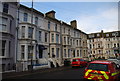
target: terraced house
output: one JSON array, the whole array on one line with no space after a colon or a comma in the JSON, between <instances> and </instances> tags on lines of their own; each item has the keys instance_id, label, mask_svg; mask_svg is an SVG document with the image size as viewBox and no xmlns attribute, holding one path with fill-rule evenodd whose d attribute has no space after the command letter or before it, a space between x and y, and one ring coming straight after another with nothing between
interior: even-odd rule
<instances>
[{"instance_id":1,"label":"terraced house","mask_svg":"<svg viewBox=\"0 0 120 81\"><path fill-rule=\"evenodd\" d=\"M88 47L88 55L90 58L90 60L92 60L96 58L103 58L108 59L110 57L116 58L117 57L118 59L120 52L120 31L107 32L103 32L103 29L101 32L88 34L88 41L87 39Z\"/></svg>"},{"instance_id":2,"label":"terraced house","mask_svg":"<svg viewBox=\"0 0 120 81\"><path fill-rule=\"evenodd\" d=\"M82 31L77 29L77 22L78 21L74 20L70 22L70 25L69 25L65 23L63 23L62 28L62 38L63 44L62 42L63 47L62 45L63 53L62 51L63 55L63 58L66 59L70 59L74 57L82 57L83 59L83 56L86 60L87 54L87 34L83 32Z\"/></svg>"},{"instance_id":3,"label":"terraced house","mask_svg":"<svg viewBox=\"0 0 120 81\"><path fill-rule=\"evenodd\" d=\"M49 45L50 41L49 39L50 31L50 24L49 20L46 19L45 15L38 11L34 9L33 8L33 12L31 12L31 10L32 8L25 7L27 6L20 5L19 12L18 11L19 15L19 29L18 34L19 32L18 41L18 52L17 56L18 64L17 62L18 66L18 67L21 66L18 70L27 70L29 69L31 65L40 64L45 66L43 67L49 67L48 61L48 57L50 44ZM32 13L34 14L31 14Z\"/></svg>"},{"instance_id":4,"label":"terraced house","mask_svg":"<svg viewBox=\"0 0 120 81\"><path fill-rule=\"evenodd\" d=\"M33 8L29 8L23 5L20 5L19 10L19 22L18 39L18 43L17 62L17 66L18 70L23 70L21 71L29 70L31 64L35 67L32 67L36 69L40 67L48 68L52 67L52 64L54 67L61 66L63 63L64 59L69 59L73 57L87 57L87 34L77 29L77 21L71 21L71 24L69 25L62 21L55 18L55 13L57 12L53 11L53 10L44 14L34 9L33 10L33 16L31 13L31 9Z\"/></svg>"},{"instance_id":5,"label":"terraced house","mask_svg":"<svg viewBox=\"0 0 120 81\"><path fill-rule=\"evenodd\" d=\"M17 4L15 3L8 3L0 2L0 46L1 44L0 49L0 70L3 70L1 71L0 72L4 71L2 72L7 72L15 70L15 64L16 60L15 49L16 51L15 47L16 43L15 45L16 41L14 40L16 40L15 36L16 37L15 33L16 35L16 20L17 14L16 16L17 8Z\"/></svg>"},{"instance_id":6,"label":"terraced house","mask_svg":"<svg viewBox=\"0 0 120 81\"><path fill-rule=\"evenodd\" d=\"M69 60L75 57L79 57L83 58L87 60L92 60L96 58L109 58L110 56L115 57L117 57L120 52L120 31L106 32L100 31L102 32L88 34L78 29L76 20L70 21L70 24L67 23L61 20L58 20L55 15L57 13L53 10L49 11L50 12L43 13L33 8L30 8L20 4L16 3L6 3L0 2L0 6L3 10L0 10L0 42L2 45L0 56L0 62L2 66L2 70L5 71L3 72L12 70L21 71L30 70L32 66L34 68L32 69L47 68L62 66L65 59Z\"/></svg>"}]
</instances>

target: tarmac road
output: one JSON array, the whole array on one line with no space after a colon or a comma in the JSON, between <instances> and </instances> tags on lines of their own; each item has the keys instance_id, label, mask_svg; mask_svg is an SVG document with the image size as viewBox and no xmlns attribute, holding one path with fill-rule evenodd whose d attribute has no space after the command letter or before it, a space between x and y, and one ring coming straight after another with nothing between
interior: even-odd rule
<instances>
[{"instance_id":1,"label":"tarmac road","mask_svg":"<svg viewBox=\"0 0 120 81\"><path fill-rule=\"evenodd\" d=\"M34 80L32 79L37 80L47 79L45 80L49 79L47 80L54 79L60 79L58 80L62 79L60 80L64 79L68 80L67 79L69 80L72 79L70 80L74 79L82 81L83 79L83 77L84 73L83 73L85 68L76 68L66 67L68 68L64 67L63 68L59 68L57 69L56 67L57 70L45 72L36 72L32 73L25 75L27 74L24 74L20 76L15 76L7 79L31 79Z\"/></svg>"}]
</instances>

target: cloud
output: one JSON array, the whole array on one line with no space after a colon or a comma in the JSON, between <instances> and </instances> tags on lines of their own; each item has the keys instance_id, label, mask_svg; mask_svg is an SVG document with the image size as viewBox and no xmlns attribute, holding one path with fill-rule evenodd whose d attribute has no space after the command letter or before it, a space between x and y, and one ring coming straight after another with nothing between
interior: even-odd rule
<instances>
[{"instance_id":1,"label":"cloud","mask_svg":"<svg viewBox=\"0 0 120 81\"><path fill-rule=\"evenodd\" d=\"M109 10L102 13L101 16L107 19L115 20L114 19L116 20L115 17L118 17L118 9L113 8Z\"/></svg>"},{"instance_id":2,"label":"cloud","mask_svg":"<svg viewBox=\"0 0 120 81\"><path fill-rule=\"evenodd\" d=\"M97 13L99 14L91 15L84 15L84 14L79 16L77 20L78 20L78 29L82 30L87 33L101 32L99 31L104 30L106 32L114 31L118 30L118 9L116 8L111 8L111 9L104 11Z\"/></svg>"}]
</instances>

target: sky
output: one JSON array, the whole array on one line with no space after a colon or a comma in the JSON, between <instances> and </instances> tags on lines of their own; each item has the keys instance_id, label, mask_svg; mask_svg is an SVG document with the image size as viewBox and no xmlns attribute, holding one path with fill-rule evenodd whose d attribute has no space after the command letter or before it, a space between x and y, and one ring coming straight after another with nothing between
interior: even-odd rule
<instances>
[{"instance_id":1,"label":"sky","mask_svg":"<svg viewBox=\"0 0 120 81\"><path fill-rule=\"evenodd\" d=\"M118 31L118 2L34 2L33 5L34 8L39 11L43 13L50 12L48 11L54 10L56 12L55 16L56 14L56 19L61 20L69 24L70 24L70 21L75 20L77 20L77 28L88 34L90 33L94 33L99 32L102 30L104 30L104 32ZM21 4L25 5L29 7L31 7L31 2L22 2Z\"/></svg>"}]
</instances>

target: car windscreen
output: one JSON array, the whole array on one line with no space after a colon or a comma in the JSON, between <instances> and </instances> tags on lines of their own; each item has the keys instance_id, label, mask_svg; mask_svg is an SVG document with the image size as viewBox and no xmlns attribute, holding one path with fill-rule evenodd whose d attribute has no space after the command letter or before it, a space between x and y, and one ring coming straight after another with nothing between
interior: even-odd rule
<instances>
[{"instance_id":1,"label":"car windscreen","mask_svg":"<svg viewBox=\"0 0 120 81\"><path fill-rule=\"evenodd\" d=\"M80 59L80 61L85 61L82 59Z\"/></svg>"},{"instance_id":2,"label":"car windscreen","mask_svg":"<svg viewBox=\"0 0 120 81\"><path fill-rule=\"evenodd\" d=\"M75 62L79 60L78 59L74 59L71 61Z\"/></svg>"},{"instance_id":3,"label":"car windscreen","mask_svg":"<svg viewBox=\"0 0 120 81\"><path fill-rule=\"evenodd\" d=\"M102 71L108 71L108 65L104 64L91 63L88 67L87 69L95 70Z\"/></svg>"}]
</instances>

